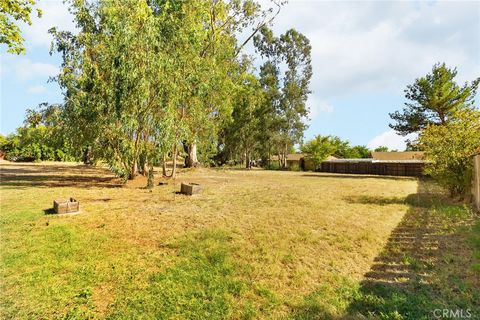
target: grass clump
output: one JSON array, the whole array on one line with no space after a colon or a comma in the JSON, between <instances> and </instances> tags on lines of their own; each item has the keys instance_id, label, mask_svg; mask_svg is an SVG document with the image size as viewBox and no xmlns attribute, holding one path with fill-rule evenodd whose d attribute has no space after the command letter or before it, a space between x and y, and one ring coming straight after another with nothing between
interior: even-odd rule
<instances>
[{"instance_id":1,"label":"grass clump","mask_svg":"<svg viewBox=\"0 0 480 320\"><path fill-rule=\"evenodd\" d=\"M258 314L259 300L268 306L272 301L271 294L267 289L255 290L255 286L240 278L237 271L238 267L231 257L232 244L230 235L223 231L215 230L211 231L203 231L177 240L170 246L176 250L178 255L172 266L148 276L147 287L138 295L131 295L130 291L119 297L113 307L118 311L112 314L110 318L136 317L139 313L148 318L167 319L173 318L192 319L224 319L234 316L246 319L254 318Z\"/></svg>"}]
</instances>

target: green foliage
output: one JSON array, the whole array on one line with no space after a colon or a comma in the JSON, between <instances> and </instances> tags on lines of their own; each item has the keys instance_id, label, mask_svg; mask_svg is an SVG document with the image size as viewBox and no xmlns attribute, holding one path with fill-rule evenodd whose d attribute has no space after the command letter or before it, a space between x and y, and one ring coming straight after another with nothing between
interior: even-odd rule
<instances>
[{"instance_id":1,"label":"green foliage","mask_svg":"<svg viewBox=\"0 0 480 320\"><path fill-rule=\"evenodd\" d=\"M104 158L114 172L126 178L132 178L137 175L140 159L146 164L159 158L159 155L171 147L174 103L178 100L165 100L171 93L168 88L175 87L173 83L167 85L165 76L170 71L167 67L169 63L164 51L160 51L164 43L158 28L160 17L154 16L149 6L143 1L125 1L121 2L103 1L91 4L78 1L72 3L72 10L79 29L78 35L53 29L51 31L55 38L55 49L63 54L62 71L57 80L69 98L66 101L64 114L70 124L67 133L73 146L91 147L94 158Z\"/></svg>"},{"instance_id":2,"label":"green foliage","mask_svg":"<svg viewBox=\"0 0 480 320\"><path fill-rule=\"evenodd\" d=\"M307 154L307 158L311 160L314 164L317 169L320 165L325 159L329 156L335 153L339 148L342 143L338 137L330 136L324 136L318 135L311 140L306 142L301 148L302 152Z\"/></svg>"},{"instance_id":3,"label":"green foliage","mask_svg":"<svg viewBox=\"0 0 480 320\"><path fill-rule=\"evenodd\" d=\"M236 92L233 101L232 121L228 125L225 131L226 141L225 140L226 151L231 158L244 160L248 169L250 166L250 161L253 157L255 149L258 145L258 140L261 133L259 118L257 117L259 110L264 102L264 97L262 88L257 78L247 69L240 74Z\"/></svg>"},{"instance_id":4,"label":"green foliage","mask_svg":"<svg viewBox=\"0 0 480 320\"><path fill-rule=\"evenodd\" d=\"M311 46L308 38L294 29L290 29L279 37L275 37L270 29L263 27L260 35L255 36L254 41L257 50L266 61L260 66L260 82L265 93L265 99L263 105L258 112L258 117L260 124L260 128L258 152L264 162L267 162L272 154L279 154L282 167L286 166L286 156L293 146L301 142L306 127L305 120L308 116L308 109L306 101L310 92L309 86L312 75L311 56Z\"/></svg>"},{"instance_id":5,"label":"green foliage","mask_svg":"<svg viewBox=\"0 0 480 320\"><path fill-rule=\"evenodd\" d=\"M17 54L25 53L25 48L23 44L24 40L21 35L21 31L16 22L21 22L32 25L30 16L36 3L36 0L6 0L0 2L0 43L8 45L7 52ZM36 13L38 17L41 17L42 13L41 9L35 9Z\"/></svg>"},{"instance_id":6,"label":"green foliage","mask_svg":"<svg viewBox=\"0 0 480 320\"><path fill-rule=\"evenodd\" d=\"M473 266L474 270L480 275L480 220L473 226L472 231L472 233L470 237L470 241L475 253L474 256L475 262Z\"/></svg>"},{"instance_id":7,"label":"green foliage","mask_svg":"<svg viewBox=\"0 0 480 320\"><path fill-rule=\"evenodd\" d=\"M17 129L16 133L3 138L0 148L5 154L6 160L21 161L70 161L76 157L66 142L63 136L62 129L63 124L60 117L62 107L58 105L49 105L43 102L36 110L32 109L28 109L24 126Z\"/></svg>"},{"instance_id":8,"label":"green foliage","mask_svg":"<svg viewBox=\"0 0 480 320\"><path fill-rule=\"evenodd\" d=\"M380 146L376 148L373 150L376 152L387 152L389 151L388 147L384 146Z\"/></svg>"},{"instance_id":9,"label":"green foliage","mask_svg":"<svg viewBox=\"0 0 480 320\"><path fill-rule=\"evenodd\" d=\"M301 148L302 152L308 154L307 158L312 160L317 168L320 166L321 162L325 160L328 156L333 155L339 156L343 158L367 158L371 157L370 150L365 146L355 146L351 147L348 141L344 141L335 136L325 136L317 135L311 140L306 142Z\"/></svg>"},{"instance_id":10,"label":"green foliage","mask_svg":"<svg viewBox=\"0 0 480 320\"><path fill-rule=\"evenodd\" d=\"M429 160L426 171L442 185L449 190L452 196L466 196L470 190L473 164L472 156L480 151L480 111L467 109L455 113L455 118L443 125L429 125L420 135L420 143L426 152L427 160Z\"/></svg>"},{"instance_id":11,"label":"green foliage","mask_svg":"<svg viewBox=\"0 0 480 320\"><path fill-rule=\"evenodd\" d=\"M479 77L470 84L466 83L460 87L454 80L457 74L456 68L450 69L444 64L437 63L433 67L431 72L424 77L416 79L415 83L406 87L405 94L406 99L410 101L406 103L402 112L397 111L389 115L395 122L389 126L400 134L405 135L423 130L430 125L444 125L454 119L457 111L473 107L477 89L480 82Z\"/></svg>"},{"instance_id":12,"label":"green foliage","mask_svg":"<svg viewBox=\"0 0 480 320\"><path fill-rule=\"evenodd\" d=\"M52 128L41 125L35 128L21 128L17 129L17 133L7 137L6 142L2 145L1 149L5 152L7 160L18 161L70 161L74 159L65 145L59 144L57 141L50 139Z\"/></svg>"},{"instance_id":13,"label":"green foliage","mask_svg":"<svg viewBox=\"0 0 480 320\"><path fill-rule=\"evenodd\" d=\"M360 158L369 158L371 157L371 153L369 149L365 146L354 146L352 147L348 144L350 143L346 141L341 143L338 149L335 153L337 155L343 158L359 159Z\"/></svg>"},{"instance_id":14,"label":"green foliage","mask_svg":"<svg viewBox=\"0 0 480 320\"><path fill-rule=\"evenodd\" d=\"M96 157L105 159L114 171L129 178L135 177L140 163L140 169L169 154L175 160L179 145L183 144L188 155L188 164L195 163L197 145L203 149L199 152L204 160L208 159L217 139L217 134L231 115L234 84L232 78L238 68L237 56L242 46L237 43L236 36L246 28L266 19L261 7L249 0L235 1L217 1L213 7L210 1L201 0L187 1L104 1L93 2L73 1L71 10L75 17L79 31L78 35L51 29L55 39L54 49L63 54L62 72L57 79L68 98L65 104L65 116L72 122L69 132L73 144L91 147Z\"/></svg>"}]
</instances>

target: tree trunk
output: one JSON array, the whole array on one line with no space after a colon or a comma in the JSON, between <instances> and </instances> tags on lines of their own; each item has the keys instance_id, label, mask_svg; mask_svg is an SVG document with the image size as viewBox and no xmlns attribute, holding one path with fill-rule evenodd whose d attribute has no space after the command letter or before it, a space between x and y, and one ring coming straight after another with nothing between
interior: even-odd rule
<instances>
[{"instance_id":1,"label":"tree trunk","mask_svg":"<svg viewBox=\"0 0 480 320\"><path fill-rule=\"evenodd\" d=\"M140 136L140 132L137 132L135 139L134 149L133 156L133 161L130 174L129 175L129 179L131 180L135 178L137 176L138 172L139 149Z\"/></svg>"},{"instance_id":2,"label":"tree trunk","mask_svg":"<svg viewBox=\"0 0 480 320\"><path fill-rule=\"evenodd\" d=\"M172 157L173 159L173 166L171 174L168 176L166 176L170 178L174 178L176 177L176 173L177 151L177 144L175 143L173 147Z\"/></svg>"},{"instance_id":3,"label":"tree trunk","mask_svg":"<svg viewBox=\"0 0 480 320\"><path fill-rule=\"evenodd\" d=\"M198 161L197 154L197 146L196 142L192 142L194 143L189 143L187 148L185 149L189 149L187 151L188 155L186 163L185 162L186 167L197 167L199 163Z\"/></svg>"},{"instance_id":4,"label":"tree trunk","mask_svg":"<svg viewBox=\"0 0 480 320\"><path fill-rule=\"evenodd\" d=\"M84 151L83 156L83 162L85 165L89 165L93 164L92 157L92 148L91 146L87 146Z\"/></svg>"},{"instance_id":5,"label":"tree trunk","mask_svg":"<svg viewBox=\"0 0 480 320\"><path fill-rule=\"evenodd\" d=\"M287 167L287 145L285 142L285 146L283 154L283 158L284 162L283 167L285 170Z\"/></svg>"},{"instance_id":6,"label":"tree trunk","mask_svg":"<svg viewBox=\"0 0 480 320\"><path fill-rule=\"evenodd\" d=\"M162 169L162 173L163 177L167 177L166 162L166 155L164 154L163 153Z\"/></svg>"},{"instance_id":7,"label":"tree trunk","mask_svg":"<svg viewBox=\"0 0 480 320\"><path fill-rule=\"evenodd\" d=\"M173 156L173 166L171 176L173 178L177 177L176 176L176 170L177 154L177 147L175 143L174 147Z\"/></svg>"},{"instance_id":8,"label":"tree trunk","mask_svg":"<svg viewBox=\"0 0 480 320\"><path fill-rule=\"evenodd\" d=\"M245 153L246 165L246 169L251 169L251 161L250 156L248 152Z\"/></svg>"},{"instance_id":9,"label":"tree trunk","mask_svg":"<svg viewBox=\"0 0 480 320\"><path fill-rule=\"evenodd\" d=\"M149 169L147 167L148 173L147 188L149 189L153 189L154 185L154 180L153 165L151 165Z\"/></svg>"},{"instance_id":10,"label":"tree trunk","mask_svg":"<svg viewBox=\"0 0 480 320\"><path fill-rule=\"evenodd\" d=\"M135 178L137 176L138 170L137 164L137 160L135 157L133 160L132 168L131 166L131 171L129 175L129 179L131 180Z\"/></svg>"},{"instance_id":11,"label":"tree trunk","mask_svg":"<svg viewBox=\"0 0 480 320\"><path fill-rule=\"evenodd\" d=\"M149 170L148 163L146 160L143 164L142 172L143 176L148 176L149 174Z\"/></svg>"}]
</instances>

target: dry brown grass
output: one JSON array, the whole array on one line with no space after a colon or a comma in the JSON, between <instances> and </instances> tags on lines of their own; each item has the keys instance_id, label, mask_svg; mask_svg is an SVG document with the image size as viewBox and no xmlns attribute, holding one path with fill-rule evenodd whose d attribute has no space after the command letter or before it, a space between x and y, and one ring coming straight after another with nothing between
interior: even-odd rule
<instances>
[{"instance_id":1,"label":"dry brown grass","mask_svg":"<svg viewBox=\"0 0 480 320\"><path fill-rule=\"evenodd\" d=\"M164 186L156 186L152 191L141 188L144 183L130 183L124 186L104 168L90 168L75 164L44 163L40 164L22 164L1 162L1 215L6 236L2 241L2 248L11 251L14 239L40 233L53 226L68 226L91 247L82 254L99 256L94 265L96 274L102 274L95 281L92 296L96 316L106 316L120 291L139 290L148 286L148 276L172 264L176 254L171 244L174 239L203 230L224 230L231 238L233 259L242 263L244 267L238 274L247 281L267 287L282 301L269 315L274 317L287 314L291 305L297 303L322 284L336 285L336 279L347 278L357 282L361 281L387 242L390 234L408 211L407 196L416 193L418 182L412 178L337 175L316 173L251 170L200 169L180 173L177 179ZM34 293L17 285L28 285L20 280L18 272L5 267L3 271L4 280L2 286L6 293L5 312L22 308L35 308L28 301ZM79 199L82 213L74 216L45 215L43 210L51 207L53 199L71 197ZM191 197L175 194L183 180L203 184L204 194ZM142 271L135 274L134 288L125 289L119 274L129 273L133 269ZM43 311L43 315L61 315L72 306L67 303L65 307L60 303L63 309ZM60 279L55 279L53 285L60 286L69 280L68 267ZM30 272L34 267L25 265L22 272ZM37 312L27 314L42 315L42 311ZM343 310L331 310L334 314Z\"/></svg>"}]
</instances>

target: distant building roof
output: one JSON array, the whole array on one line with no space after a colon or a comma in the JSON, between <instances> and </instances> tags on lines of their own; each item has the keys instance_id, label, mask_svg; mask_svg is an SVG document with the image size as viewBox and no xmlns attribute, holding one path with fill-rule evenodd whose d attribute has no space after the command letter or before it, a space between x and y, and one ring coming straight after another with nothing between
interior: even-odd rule
<instances>
[{"instance_id":1,"label":"distant building roof","mask_svg":"<svg viewBox=\"0 0 480 320\"><path fill-rule=\"evenodd\" d=\"M302 153L295 153L293 154L288 154L286 157L287 161L300 161L300 159L304 158L306 155Z\"/></svg>"},{"instance_id":2,"label":"distant building roof","mask_svg":"<svg viewBox=\"0 0 480 320\"><path fill-rule=\"evenodd\" d=\"M295 153L291 154L287 154L287 161L299 161L303 158L307 157L309 155L302 153ZM326 160L333 160L338 159L338 157L334 155L331 155L327 157ZM272 155L270 159L270 160L275 161L279 160L278 159L278 155Z\"/></svg>"},{"instance_id":3,"label":"distant building roof","mask_svg":"<svg viewBox=\"0 0 480 320\"><path fill-rule=\"evenodd\" d=\"M372 158L375 160L387 160L391 161L398 160L424 160L425 156L425 153L420 151L408 151L406 152L372 152Z\"/></svg>"}]
</instances>

